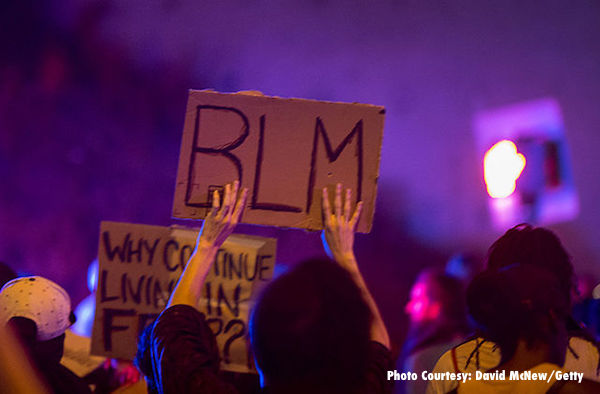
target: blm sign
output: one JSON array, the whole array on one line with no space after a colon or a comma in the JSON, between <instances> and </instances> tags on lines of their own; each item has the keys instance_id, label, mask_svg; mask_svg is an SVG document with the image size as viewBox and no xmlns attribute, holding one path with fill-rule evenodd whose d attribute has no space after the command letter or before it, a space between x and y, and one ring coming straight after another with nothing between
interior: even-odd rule
<instances>
[{"instance_id":1,"label":"blm sign","mask_svg":"<svg viewBox=\"0 0 600 394\"><path fill-rule=\"evenodd\" d=\"M363 212L357 228L359 232L369 232L373 221L385 109L380 106L282 98L241 94L228 94L192 90L189 94L180 153L172 216L178 218L203 219L212 205L213 191L222 189L225 184L236 180L249 189L249 201L242 220L246 223L317 230L323 228L321 213L321 189L340 183L353 189L354 202L364 201Z\"/></svg>"}]
</instances>

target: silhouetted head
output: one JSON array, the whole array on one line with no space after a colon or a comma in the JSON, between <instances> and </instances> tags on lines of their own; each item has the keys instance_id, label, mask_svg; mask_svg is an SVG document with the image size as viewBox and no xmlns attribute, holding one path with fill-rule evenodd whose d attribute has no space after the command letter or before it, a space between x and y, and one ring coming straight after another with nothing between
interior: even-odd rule
<instances>
[{"instance_id":1,"label":"silhouetted head","mask_svg":"<svg viewBox=\"0 0 600 394\"><path fill-rule=\"evenodd\" d=\"M365 370L370 334L371 313L363 298L360 290L355 284L349 273L332 261L324 259L313 259L300 264L268 285L255 306L250 320L250 334L257 367L261 373L262 382L274 392L299 393L353 393L362 382Z\"/></svg>"},{"instance_id":2,"label":"silhouetted head","mask_svg":"<svg viewBox=\"0 0 600 394\"><path fill-rule=\"evenodd\" d=\"M38 331L36 323L30 319L22 317L13 317L7 323L7 327L12 330L16 337L20 340L21 344L27 353L36 364L38 366L42 366L52 364L58 364L62 358L64 350L65 333L44 341L37 340Z\"/></svg>"},{"instance_id":3,"label":"silhouetted head","mask_svg":"<svg viewBox=\"0 0 600 394\"><path fill-rule=\"evenodd\" d=\"M148 393L158 393L154 377L152 360L151 349L151 337L154 324L149 324L142 332L138 338L137 351L134 360L134 364L144 377L147 385Z\"/></svg>"},{"instance_id":4,"label":"silhouetted head","mask_svg":"<svg viewBox=\"0 0 600 394\"><path fill-rule=\"evenodd\" d=\"M547 346L554 362L563 365L567 342L566 320L570 307L564 296L562 286L553 272L531 264L516 264L511 266L488 270L474 278L467 291L467 301L469 312L487 338L499 345L502 353L503 361L510 359L513 355L519 341L523 341L529 350L540 346Z\"/></svg>"},{"instance_id":5,"label":"silhouetted head","mask_svg":"<svg viewBox=\"0 0 600 394\"><path fill-rule=\"evenodd\" d=\"M565 299L570 303L575 284L573 267L569 256L557 236L549 230L539 227L534 227L528 224L520 224L510 229L501 237L493 243L488 252L487 265L488 269L497 269L517 263L523 265L528 264L543 268L554 274Z\"/></svg>"},{"instance_id":6,"label":"silhouetted head","mask_svg":"<svg viewBox=\"0 0 600 394\"><path fill-rule=\"evenodd\" d=\"M13 329L31 355L40 363L57 362L62 358L65 332L75 321L75 316L72 312L70 298L64 289L57 284L45 278L37 276L16 278L6 283L0 292L0 318L3 324L6 324Z\"/></svg>"}]
</instances>

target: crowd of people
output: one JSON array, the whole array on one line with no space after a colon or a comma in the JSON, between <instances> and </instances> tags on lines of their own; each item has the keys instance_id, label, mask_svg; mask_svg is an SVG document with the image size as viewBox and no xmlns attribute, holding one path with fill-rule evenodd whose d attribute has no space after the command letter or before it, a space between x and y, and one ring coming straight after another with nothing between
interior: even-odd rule
<instances>
[{"instance_id":1,"label":"crowd of people","mask_svg":"<svg viewBox=\"0 0 600 394\"><path fill-rule=\"evenodd\" d=\"M217 252L239 222L249 193L236 182L225 187L222 203L216 190L212 208L203 222L194 251L178 281L163 312L141 333L135 363L145 380L147 393L318 393L520 393L600 393L600 351L595 336L571 316L576 284L571 260L557 236L549 230L524 224L510 229L490 247L485 267L477 275L471 263L453 260L446 270L428 269L418 275L405 310L412 324L395 366L387 328L363 278L353 250L355 232L363 204L352 205L352 192L337 185L332 205L327 189L323 189L323 246L329 257L303 261L272 281L260 294L250 315L249 338L259 379L243 379L221 372L219 348L204 314L195 308ZM0 348L2 392L107 393L119 386L106 384L115 374L94 372L95 381L79 377L61 364L66 330L76 321L67 292L56 283L38 276L18 277L9 269L3 269L0 296L0 340L12 345ZM546 374L546 380L512 379L514 374ZM398 371L417 378L397 381ZM471 378L453 379L451 375Z\"/></svg>"}]
</instances>

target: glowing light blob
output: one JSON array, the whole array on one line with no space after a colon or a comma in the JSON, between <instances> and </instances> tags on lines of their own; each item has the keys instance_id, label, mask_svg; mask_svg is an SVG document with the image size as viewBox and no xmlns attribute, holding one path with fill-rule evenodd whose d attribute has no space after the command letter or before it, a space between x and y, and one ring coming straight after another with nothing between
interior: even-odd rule
<instances>
[{"instance_id":1,"label":"glowing light blob","mask_svg":"<svg viewBox=\"0 0 600 394\"><path fill-rule=\"evenodd\" d=\"M506 140L502 140L491 147L486 153L484 157L484 178L487 188L488 194L493 198L505 198L511 195L515 191L516 185L516 181L520 176L526 164L526 160L524 156L517 152L516 146L512 141Z\"/></svg>"}]
</instances>

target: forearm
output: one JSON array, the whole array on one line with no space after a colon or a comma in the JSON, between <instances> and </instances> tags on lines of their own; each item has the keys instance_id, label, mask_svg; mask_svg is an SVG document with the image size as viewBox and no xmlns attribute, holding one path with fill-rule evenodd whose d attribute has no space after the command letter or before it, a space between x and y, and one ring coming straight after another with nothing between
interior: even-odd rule
<instances>
[{"instance_id":1,"label":"forearm","mask_svg":"<svg viewBox=\"0 0 600 394\"><path fill-rule=\"evenodd\" d=\"M181 304L189 305L195 307L201 295L202 289L207 275L218 250L218 247L213 244L207 243L200 241L197 245L175 287L172 293L169 301L167 307L174 305Z\"/></svg>"},{"instance_id":2,"label":"forearm","mask_svg":"<svg viewBox=\"0 0 600 394\"><path fill-rule=\"evenodd\" d=\"M233 186L229 184L225 185L225 192L221 208L219 194L215 189L213 196L212 207L205 218L197 239L196 247L174 289L168 302L167 307L178 304L183 304L195 307L201 294L204 283L218 250L233 231L234 227L239 221L245 206L248 192L247 188L243 188L238 199L239 181L234 181Z\"/></svg>"},{"instance_id":3,"label":"forearm","mask_svg":"<svg viewBox=\"0 0 600 394\"><path fill-rule=\"evenodd\" d=\"M335 256L338 263L348 271L356 284L361 291L363 298L371 311L372 316L371 331L371 339L380 343L389 349L390 349L390 342L389 335L378 308L370 292L358 267L354 254L347 254L343 256Z\"/></svg>"}]
</instances>

